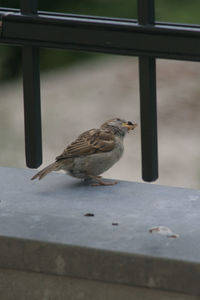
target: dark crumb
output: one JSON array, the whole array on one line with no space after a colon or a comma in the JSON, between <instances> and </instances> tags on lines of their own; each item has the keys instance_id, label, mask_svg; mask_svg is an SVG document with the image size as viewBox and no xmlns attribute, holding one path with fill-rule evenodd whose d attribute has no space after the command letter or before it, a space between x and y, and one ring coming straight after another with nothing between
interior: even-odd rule
<instances>
[{"instance_id":1,"label":"dark crumb","mask_svg":"<svg viewBox=\"0 0 200 300\"><path fill-rule=\"evenodd\" d=\"M119 224L115 222L116 223L112 223L113 227L114 226L120 225Z\"/></svg>"},{"instance_id":2,"label":"dark crumb","mask_svg":"<svg viewBox=\"0 0 200 300\"><path fill-rule=\"evenodd\" d=\"M83 216L92 217L95 215L92 213L87 213Z\"/></svg>"}]
</instances>

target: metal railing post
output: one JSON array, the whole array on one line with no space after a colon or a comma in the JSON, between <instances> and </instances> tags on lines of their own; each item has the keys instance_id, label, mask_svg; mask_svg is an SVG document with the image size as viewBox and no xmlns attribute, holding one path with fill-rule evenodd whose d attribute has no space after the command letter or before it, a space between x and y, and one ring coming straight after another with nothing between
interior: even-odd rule
<instances>
[{"instance_id":1,"label":"metal railing post","mask_svg":"<svg viewBox=\"0 0 200 300\"><path fill-rule=\"evenodd\" d=\"M140 93L140 103L141 125L141 136L142 158L142 174L143 180L148 181L155 181L158 177L158 162L157 129L157 120L156 97L156 65L155 58L146 56L139 56L139 71ZM155 19L154 14L154 0L138 0L138 23L141 25L147 25L154 24Z\"/></svg>"},{"instance_id":2,"label":"metal railing post","mask_svg":"<svg viewBox=\"0 0 200 300\"><path fill-rule=\"evenodd\" d=\"M41 125L41 116L40 93L40 78L39 55L39 48L35 46L25 46L25 44L22 48L23 74L23 81L24 103L24 112L25 134L25 143L26 159L26 163L29 168L36 168L41 165L42 161L42 148ZM37 14L37 0L20 0L21 9L21 13L26 15L33 14Z\"/></svg>"}]
</instances>

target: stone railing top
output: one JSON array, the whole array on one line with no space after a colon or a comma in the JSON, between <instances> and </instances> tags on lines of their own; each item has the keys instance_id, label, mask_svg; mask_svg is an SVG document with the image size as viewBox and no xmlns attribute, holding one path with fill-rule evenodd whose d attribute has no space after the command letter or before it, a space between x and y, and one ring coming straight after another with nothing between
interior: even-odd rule
<instances>
[{"instance_id":1,"label":"stone railing top","mask_svg":"<svg viewBox=\"0 0 200 300\"><path fill-rule=\"evenodd\" d=\"M194 295L200 295L199 281L200 280L200 191L188 189L122 181L113 186L92 187L62 174L51 174L41 181L30 181L30 177L34 174L33 170L22 169L0 168L0 268L16 269L77 277L160 289L179 292Z\"/></svg>"}]
</instances>

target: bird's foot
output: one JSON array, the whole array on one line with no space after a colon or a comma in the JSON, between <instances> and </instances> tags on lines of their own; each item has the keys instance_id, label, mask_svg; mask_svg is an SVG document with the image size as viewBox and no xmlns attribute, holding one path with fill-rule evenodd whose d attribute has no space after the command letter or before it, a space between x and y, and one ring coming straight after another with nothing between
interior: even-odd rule
<instances>
[{"instance_id":1,"label":"bird's foot","mask_svg":"<svg viewBox=\"0 0 200 300\"><path fill-rule=\"evenodd\" d=\"M110 186L114 185L118 183L117 181L111 182L106 182L102 181L100 182L91 184L91 186Z\"/></svg>"},{"instance_id":2,"label":"bird's foot","mask_svg":"<svg viewBox=\"0 0 200 300\"><path fill-rule=\"evenodd\" d=\"M109 186L114 185L118 183L117 181L107 182L103 181L101 178L101 176L90 176L90 178L96 180L96 183L92 183L91 186Z\"/></svg>"}]
</instances>

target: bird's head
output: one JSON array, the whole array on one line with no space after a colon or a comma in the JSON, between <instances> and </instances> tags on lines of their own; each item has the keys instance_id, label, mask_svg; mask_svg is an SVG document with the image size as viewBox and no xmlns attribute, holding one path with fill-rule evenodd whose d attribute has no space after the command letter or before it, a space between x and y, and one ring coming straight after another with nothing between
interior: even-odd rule
<instances>
[{"instance_id":1,"label":"bird's head","mask_svg":"<svg viewBox=\"0 0 200 300\"><path fill-rule=\"evenodd\" d=\"M131 130L134 130L137 125L136 122L134 125L131 121L127 121L123 119L119 118L114 118L110 120L101 125L101 129L106 129L110 130L116 135L118 135L124 137L126 133L127 133Z\"/></svg>"}]
</instances>

